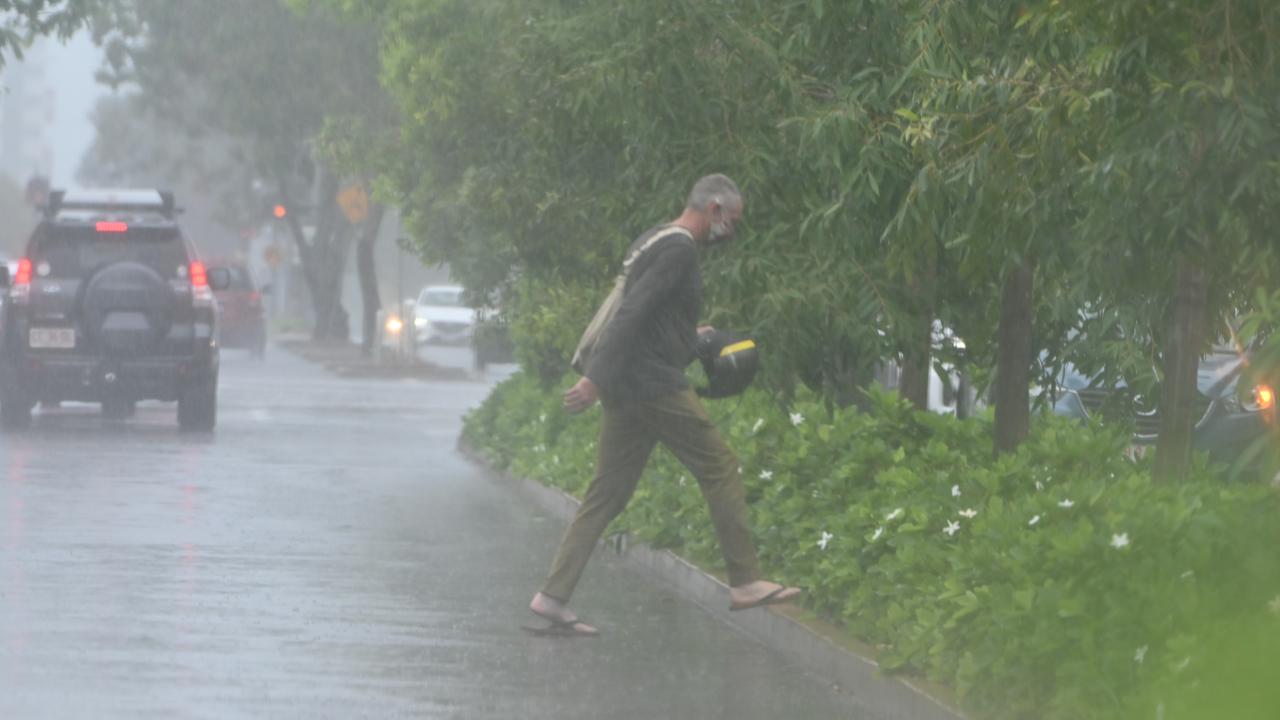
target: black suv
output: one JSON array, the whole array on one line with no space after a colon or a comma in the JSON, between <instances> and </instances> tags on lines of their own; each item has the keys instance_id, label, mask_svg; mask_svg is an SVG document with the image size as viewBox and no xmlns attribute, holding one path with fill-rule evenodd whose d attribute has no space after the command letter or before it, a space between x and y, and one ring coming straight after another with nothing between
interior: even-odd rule
<instances>
[{"instance_id":1,"label":"black suv","mask_svg":"<svg viewBox=\"0 0 1280 720\"><path fill-rule=\"evenodd\" d=\"M138 400L178 401L178 423L183 430L210 431L216 425L219 358L216 305L213 292L228 283L224 270L207 270L176 222L173 194L152 190L113 191L51 192L42 217L14 271L0 266L0 284L5 297L0 318L0 428L13 429L27 427L35 404L72 401L101 402L105 416L119 418L131 415Z\"/></svg>"}]
</instances>

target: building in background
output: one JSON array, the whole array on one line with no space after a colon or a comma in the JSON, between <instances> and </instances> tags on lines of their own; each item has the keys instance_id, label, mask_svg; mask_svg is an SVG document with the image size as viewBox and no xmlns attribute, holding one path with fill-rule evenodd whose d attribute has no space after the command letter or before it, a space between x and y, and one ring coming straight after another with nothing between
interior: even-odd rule
<instances>
[{"instance_id":1,"label":"building in background","mask_svg":"<svg viewBox=\"0 0 1280 720\"><path fill-rule=\"evenodd\" d=\"M53 131L57 118L58 94L51 77L49 62L49 44L45 41L38 41L24 53L22 60L8 59L0 78L5 93L0 98L0 171L20 186L25 185L30 178L37 176L50 177L54 174L56 150Z\"/></svg>"}]
</instances>

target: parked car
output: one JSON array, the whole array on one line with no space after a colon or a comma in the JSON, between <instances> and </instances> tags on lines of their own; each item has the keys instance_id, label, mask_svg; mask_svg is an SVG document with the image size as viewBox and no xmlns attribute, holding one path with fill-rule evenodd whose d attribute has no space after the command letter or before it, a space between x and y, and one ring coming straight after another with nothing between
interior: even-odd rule
<instances>
[{"instance_id":1,"label":"parked car","mask_svg":"<svg viewBox=\"0 0 1280 720\"><path fill-rule=\"evenodd\" d=\"M264 358L266 349L267 331L263 295L266 290L257 286L248 268L244 264L235 263L224 266L228 275L228 287L215 292L219 311L219 337L222 348L247 349L255 358Z\"/></svg>"},{"instance_id":2,"label":"parked car","mask_svg":"<svg viewBox=\"0 0 1280 720\"><path fill-rule=\"evenodd\" d=\"M185 430L212 430L216 423L219 359L215 292L227 285L226 271L209 271L175 220L174 196L154 190L52 192L15 272L0 266L0 285L6 296L0 327L0 428L15 429L28 426L35 404L67 401L98 402L107 416L127 417L140 399L177 401L179 426Z\"/></svg>"},{"instance_id":3,"label":"parked car","mask_svg":"<svg viewBox=\"0 0 1280 720\"><path fill-rule=\"evenodd\" d=\"M475 323L475 311L464 304L462 287L455 285L433 285L423 288L414 305L415 336L419 344L437 343L444 344L465 344L470 341Z\"/></svg>"},{"instance_id":4,"label":"parked car","mask_svg":"<svg viewBox=\"0 0 1280 720\"><path fill-rule=\"evenodd\" d=\"M931 412L967 418L985 406L985 401L976 391L968 374L944 359L964 352L966 346L964 341L950 328L935 320L931 332L931 349L934 360L930 367L926 403L926 408ZM901 390L903 371L901 359L897 357L883 359L875 365L874 380L884 389ZM879 331L883 337L884 331Z\"/></svg>"},{"instance_id":5,"label":"parked car","mask_svg":"<svg viewBox=\"0 0 1280 720\"><path fill-rule=\"evenodd\" d=\"M1195 449L1207 452L1216 459L1233 461L1260 439L1272 432L1275 425L1275 390L1271 380L1253 378L1247 374L1250 352L1220 345L1201 360L1198 371L1198 386L1192 442ZM1051 408L1057 414L1084 419L1103 413L1109 405L1132 408L1134 428L1133 443L1140 448L1154 444L1158 438L1161 420L1156 402L1133 396L1124 382L1101 388L1093 378L1087 377L1068 364L1059 379L1060 390Z\"/></svg>"}]
</instances>

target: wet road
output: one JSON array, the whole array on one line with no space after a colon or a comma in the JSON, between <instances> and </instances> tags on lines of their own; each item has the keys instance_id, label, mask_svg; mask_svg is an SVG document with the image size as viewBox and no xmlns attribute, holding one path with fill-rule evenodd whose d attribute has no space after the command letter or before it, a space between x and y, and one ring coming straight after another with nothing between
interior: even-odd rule
<instances>
[{"instance_id":1,"label":"wet road","mask_svg":"<svg viewBox=\"0 0 1280 720\"><path fill-rule=\"evenodd\" d=\"M578 595L579 610L606 633L599 641L526 638L518 629L563 527L462 459L453 449L462 413L485 397L486 382L342 381L279 351L262 365L230 352L224 362L219 431L209 438L178 435L172 407L144 405L131 422L105 423L93 407L72 406L38 415L30 433L0 436L0 718L816 718L856 716L848 699L730 628L602 556L594 560Z\"/></svg>"}]
</instances>

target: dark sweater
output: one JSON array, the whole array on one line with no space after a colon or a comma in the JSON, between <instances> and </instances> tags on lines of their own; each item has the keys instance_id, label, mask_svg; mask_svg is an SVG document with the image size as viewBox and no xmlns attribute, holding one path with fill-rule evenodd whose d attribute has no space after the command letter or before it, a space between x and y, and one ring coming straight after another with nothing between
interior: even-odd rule
<instances>
[{"instance_id":1,"label":"dark sweater","mask_svg":"<svg viewBox=\"0 0 1280 720\"><path fill-rule=\"evenodd\" d=\"M586 373L599 390L604 402L611 404L628 404L643 398L659 397L686 389L688 384L683 371L695 358L696 330L701 304L702 286L697 248L691 238L681 233L663 238L644 251L629 270L622 303L592 354ZM661 225L646 231L628 248L627 257L658 231L669 226Z\"/></svg>"}]
</instances>

